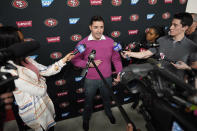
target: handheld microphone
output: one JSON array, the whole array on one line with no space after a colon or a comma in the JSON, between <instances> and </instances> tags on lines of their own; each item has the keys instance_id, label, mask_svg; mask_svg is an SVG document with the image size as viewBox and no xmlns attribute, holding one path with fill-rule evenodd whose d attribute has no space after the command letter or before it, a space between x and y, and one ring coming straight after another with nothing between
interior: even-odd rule
<instances>
[{"instance_id":1,"label":"handheld microphone","mask_svg":"<svg viewBox=\"0 0 197 131\"><path fill-rule=\"evenodd\" d=\"M160 53L160 56L161 60L164 60L171 63L171 62L175 64L176 64L177 61L169 59L168 57L167 59L167 55L166 57L164 53Z\"/></svg>"},{"instance_id":2,"label":"handheld microphone","mask_svg":"<svg viewBox=\"0 0 197 131\"><path fill-rule=\"evenodd\" d=\"M121 52L122 51L122 47L120 43L114 42L113 45L114 45L113 49L118 52L120 51Z\"/></svg>"},{"instance_id":3,"label":"handheld microphone","mask_svg":"<svg viewBox=\"0 0 197 131\"><path fill-rule=\"evenodd\" d=\"M129 44L125 47L125 50L132 50L136 48L138 48L143 46L144 45L138 42L133 42Z\"/></svg>"},{"instance_id":4,"label":"handheld microphone","mask_svg":"<svg viewBox=\"0 0 197 131\"><path fill-rule=\"evenodd\" d=\"M77 53L81 53L85 51L86 47L86 45L84 44L81 44L77 45L74 52L73 51L73 55L76 55Z\"/></svg>"},{"instance_id":5,"label":"handheld microphone","mask_svg":"<svg viewBox=\"0 0 197 131\"><path fill-rule=\"evenodd\" d=\"M88 71L89 66L92 60L94 60L96 52L96 50L92 50L89 56L88 57L88 63L87 61L86 66L82 71L80 76L75 78L75 82L76 80L77 82L82 80L86 75Z\"/></svg>"},{"instance_id":6,"label":"handheld microphone","mask_svg":"<svg viewBox=\"0 0 197 131\"><path fill-rule=\"evenodd\" d=\"M122 48L121 44L116 42L115 41L113 45L115 46L113 47L114 51L125 53L121 51L123 51ZM126 59L129 60L130 60L130 57L126 56Z\"/></svg>"}]
</instances>

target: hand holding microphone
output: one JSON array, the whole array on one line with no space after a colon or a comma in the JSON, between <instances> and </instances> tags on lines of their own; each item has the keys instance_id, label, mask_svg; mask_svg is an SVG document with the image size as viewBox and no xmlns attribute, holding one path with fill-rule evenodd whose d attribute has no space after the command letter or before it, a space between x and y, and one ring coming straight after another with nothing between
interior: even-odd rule
<instances>
[{"instance_id":1,"label":"hand holding microphone","mask_svg":"<svg viewBox=\"0 0 197 131\"><path fill-rule=\"evenodd\" d=\"M88 56L88 61L87 60L86 67L82 70L81 75L79 77L75 77L75 81L79 82L78 81L81 81L86 75L88 71L88 69L89 67L94 67L94 65L91 62L92 60L94 60L96 52L95 50L92 50L89 56ZM96 61L99 61L99 60L96 60ZM97 63L95 62L95 63ZM99 63L100 64L100 63ZM97 65L97 64L96 65Z\"/></svg>"},{"instance_id":2,"label":"hand holding microphone","mask_svg":"<svg viewBox=\"0 0 197 131\"><path fill-rule=\"evenodd\" d=\"M68 53L63 59L64 64L65 63L69 61L78 53L83 53L85 51L86 47L86 45L84 44L80 44L78 45L77 45L74 51L70 53Z\"/></svg>"},{"instance_id":3,"label":"hand holding microphone","mask_svg":"<svg viewBox=\"0 0 197 131\"><path fill-rule=\"evenodd\" d=\"M124 52L126 52L122 50L122 47L120 43L114 42L113 46L114 44L113 50L114 48L114 51L120 52L122 54L123 58L127 58L125 59L130 60L129 56L127 54L126 56Z\"/></svg>"},{"instance_id":4,"label":"hand holding microphone","mask_svg":"<svg viewBox=\"0 0 197 131\"><path fill-rule=\"evenodd\" d=\"M79 46L78 44L72 54L75 55L78 53L83 53L86 49L86 45L84 44L79 44Z\"/></svg>"}]
</instances>

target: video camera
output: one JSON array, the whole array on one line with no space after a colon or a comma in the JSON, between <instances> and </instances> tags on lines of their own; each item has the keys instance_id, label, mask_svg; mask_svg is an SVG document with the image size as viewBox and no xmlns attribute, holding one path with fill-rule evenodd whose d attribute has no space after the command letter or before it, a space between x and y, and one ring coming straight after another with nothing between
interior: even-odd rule
<instances>
[{"instance_id":1,"label":"video camera","mask_svg":"<svg viewBox=\"0 0 197 131\"><path fill-rule=\"evenodd\" d=\"M196 124L197 120L197 116L194 114L197 110L197 104L187 99L197 93L196 89L191 85L184 82L178 77L173 73L166 69L164 67L161 62L151 58L149 58L145 64L133 64L128 66L124 68L120 75L121 75L121 83L127 87L130 92L134 92L130 84L131 82L135 81L139 83L137 89L135 87L135 93L139 93L139 99L143 102L139 107L139 111L144 117L147 122L146 126L147 126L148 131L179 131L178 128L182 131L197 131L197 126Z\"/></svg>"}]
</instances>

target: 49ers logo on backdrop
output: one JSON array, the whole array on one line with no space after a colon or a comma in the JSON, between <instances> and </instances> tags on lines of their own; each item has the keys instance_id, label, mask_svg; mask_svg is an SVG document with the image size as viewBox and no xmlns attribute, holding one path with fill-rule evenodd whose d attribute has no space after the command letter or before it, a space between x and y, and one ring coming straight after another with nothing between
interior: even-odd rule
<instances>
[{"instance_id":1,"label":"49ers logo on backdrop","mask_svg":"<svg viewBox=\"0 0 197 131\"><path fill-rule=\"evenodd\" d=\"M48 18L50 19L46 19L44 22L45 25L49 27L53 27L57 26L58 22L57 20L53 18Z\"/></svg>"},{"instance_id":2,"label":"49ers logo on backdrop","mask_svg":"<svg viewBox=\"0 0 197 131\"><path fill-rule=\"evenodd\" d=\"M58 59L62 57L62 53L60 52L54 52L50 54L50 57L53 59Z\"/></svg>"},{"instance_id":3,"label":"49ers logo on backdrop","mask_svg":"<svg viewBox=\"0 0 197 131\"><path fill-rule=\"evenodd\" d=\"M115 6L120 6L122 4L122 0L112 0L112 5Z\"/></svg>"},{"instance_id":4,"label":"49ers logo on backdrop","mask_svg":"<svg viewBox=\"0 0 197 131\"><path fill-rule=\"evenodd\" d=\"M131 20L129 21L137 21L139 19L139 15L135 14L132 14L129 19Z\"/></svg>"},{"instance_id":5,"label":"49ers logo on backdrop","mask_svg":"<svg viewBox=\"0 0 197 131\"><path fill-rule=\"evenodd\" d=\"M69 106L71 104L68 102L63 102L59 104L60 109L61 108L65 108Z\"/></svg>"},{"instance_id":6,"label":"49ers logo on backdrop","mask_svg":"<svg viewBox=\"0 0 197 131\"><path fill-rule=\"evenodd\" d=\"M54 85L61 86L66 84L66 80L62 79L58 80L54 83L56 84Z\"/></svg>"},{"instance_id":7,"label":"49ers logo on backdrop","mask_svg":"<svg viewBox=\"0 0 197 131\"><path fill-rule=\"evenodd\" d=\"M28 2L25 0L15 0L12 2L12 6L18 9L23 9L27 7L28 6Z\"/></svg>"},{"instance_id":8,"label":"49ers logo on backdrop","mask_svg":"<svg viewBox=\"0 0 197 131\"><path fill-rule=\"evenodd\" d=\"M86 90L83 88L78 88L77 90L76 88L76 93L78 93L79 94L84 92Z\"/></svg>"},{"instance_id":9,"label":"49ers logo on backdrop","mask_svg":"<svg viewBox=\"0 0 197 131\"><path fill-rule=\"evenodd\" d=\"M184 4L188 1L186 0L179 0L180 5L181 4Z\"/></svg>"},{"instance_id":10,"label":"49ers logo on backdrop","mask_svg":"<svg viewBox=\"0 0 197 131\"><path fill-rule=\"evenodd\" d=\"M164 19L169 19L170 17L170 13L168 12L164 13L162 15L163 20Z\"/></svg>"},{"instance_id":11,"label":"49ers logo on backdrop","mask_svg":"<svg viewBox=\"0 0 197 131\"><path fill-rule=\"evenodd\" d=\"M157 2L157 0L148 0L148 3L151 5L155 5Z\"/></svg>"},{"instance_id":12,"label":"49ers logo on backdrop","mask_svg":"<svg viewBox=\"0 0 197 131\"><path fill-rule=\"evenodd\" d=\"M115 38L119 37L121 33L119 32L121 31L113 31L111 34L111 36Z\"/></svg>"},{"instance_id":13,"label":"49ers logo on backdrop","mask_svg":"<svg viewBox=\"0 0 197 131\"><path fill-rule=\"evenodd\" d=\"M78 41L80 41L82 38L82 36L78 34L73 34L70 39L75 42Z\"/></svg>"},{"instance_id":14,"label":"49ers logo on backdrop","mask_svg":"<svg viewBox=\"0 0 197 131\"><path fill-rule=\"evenodd\" d=\"M71 7L78 7L80 3L79 0L67 0L67 5Z\"/></svg>"}]
</instances>

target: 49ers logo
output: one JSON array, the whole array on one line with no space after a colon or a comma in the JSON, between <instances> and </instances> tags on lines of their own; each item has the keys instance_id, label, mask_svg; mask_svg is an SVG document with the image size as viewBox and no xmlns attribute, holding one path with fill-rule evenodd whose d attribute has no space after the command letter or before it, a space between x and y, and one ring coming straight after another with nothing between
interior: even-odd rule
<instances>
[{"instance_id":1,"label":"49ers logo","mask_svg":"<svg viewBox=\"0 0 197 131\"><path fill-rule=\"evenodd\" d=\"M60 86L65 85L66 81L62 79L58 80L55 82L55 85Z\"/></svg>"},{"instance_id":2,"label":"49ers logo","mask_svg":"<svg viewBox=\"0 0 197 131\"><path fill-rule=\"evenodd\" d=\"M59 107L62 108L68 107L70 104L69 102L63 102L59 104Z\"/></svg>"},{"instance_id":3,"label":"49ers logo","mask_svg":"<svg viewBox=\"0 0 197 131\"><path fill-rule=\"evenodd\" d=\"M53 59L58 59L62 57L62 53L58 52L54 52L50 54L50 57Z\"/></svg>"},{"instance_id":4,"label":"49ers logo","mask_svg":"<svg viewBox=\"0 0 197 131\"><path fill-rule=\"evenodd\" d=\"M80 3L79 0L67 0L67 5L71 7L75 7L79 6Z\"/></svg>"},{"instance_id":5,"label":"49ers logo","mask_svg":"<svg viewBox=\"0 0 197 131\"><path fill-rule=\"evenodd\" d=\"M12 2L12 6L18 9L23 9L27 7L28 5L27 1L25 0L15 0Z\"/></svg>"},{"instance_id":6,"label":"49ers logo","mask_svg":"<svg viewBox=\"0 0 197 131\"><path fill-rule=\"evenodd\" d=\"M47 18L44 22L45 25L49 27L53 27L57 26L58 22L56 19L50 18L48 20Z\"/></svg>"},{"instance_id":7,"label":"49ers logo","mask_svg":"<svg viewBox=\"0 0 197 131\"><path fill-rule=\"evenodd\" d=\"M139 19L139 15L135 14L134 14L130 16L130 21L137 21Z\"/></svg>"},{"instance_id":8,"label":"49ers logo","mask_svg":"<svg viewBox=\"0 0 197 131\"><path fill-rule=\"evenodd\" d=\"M181 4L184 4L188 1L186 0L179 0L180 5Z\"/></svg>"},{"instance_id":9,"label":"49ers logo","mask_svg":"<svg viewBox=\"0 0 197 131\"><path fill-rule=\"evenodd\" d=\"M151 5L155 5L157 2L157 0L148 0L148 3Z\"/></svg>"},{"instance_id":10,"label":"49ers logo","mask_svg":"<svg viewBox=\"0 0 197 131\"><path fill-rule=\"evenodd\" d=\"M71 36L71 40L75 42L78 41L80 41L82 38L82 36L78 34L75 34Z\"/></svg>"},{"instance_id":11,"label":"49ers logo","mask_svg":"<svg viewBox=\"0 0 197 131\"><path fill-rule=\"evenodd\" d=\"M77 90L76 88L76 93L80 93L79 94L84 92L86 90L83 88L78 88Z\"/></svg>"},{"instance_id":12,"label":"49ers logo","mask_svg":"<svg viewBox=\"0 0 197 131\"><path fill-rule=\"evenodd\" d=\"M122 0L112 0L112 5L115 6L120 6L122 4Z\"/></svg>"},{"instance_id":13,"label":"49ers logo","mask_svg":"<svg viewBox=\"0 0 197 131\"><path fill-rule=\"evenodd\" d=\"M169 19L170 17L170 13L168 12L164 13L162 15L163 20L164 19Z\"/></svg>"},{"instance_id":14,"label":"49ers logo","mask_svg":"<svg viewBox=\"0 0 197 131\"><path fill-rule=\"evenodd\" d=\"M119 37L121 33L118 31L113 31L111 34L111 36L115 38Z\"/></svg>"}]
</instances>

